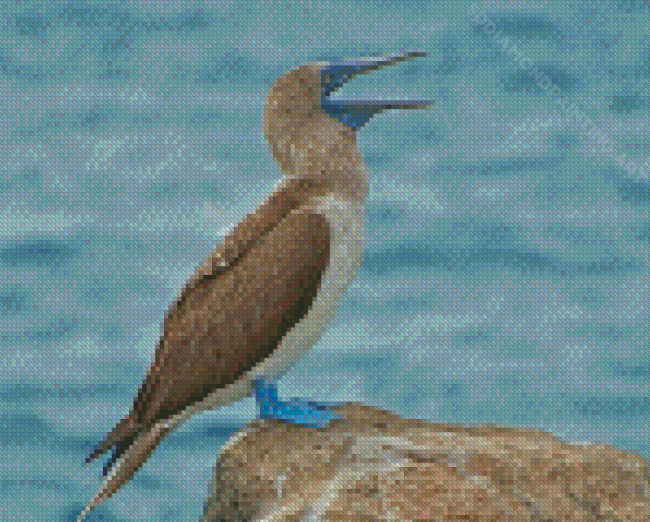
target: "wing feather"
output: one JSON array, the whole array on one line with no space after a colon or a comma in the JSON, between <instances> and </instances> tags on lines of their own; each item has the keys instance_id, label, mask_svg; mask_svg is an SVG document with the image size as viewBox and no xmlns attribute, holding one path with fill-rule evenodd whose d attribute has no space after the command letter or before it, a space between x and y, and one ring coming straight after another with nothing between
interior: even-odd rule
<instances>
[{"instance_id":1,"label":"wing feather","mask_svg":"<svg viewBox=\"0 0 650 522\"><path fill-rule=\"evenodd\" d=\"M298 205L298 193L306 188L301 181L291 181L282 184L255 212L249 215L236 227L228 235L224 240L197 269L178 296L166 315L165 324L165 331L169 330L169 325L176 322L176 316L185 309L184 303L191 298L196 290L201 288L206 281L218 278L236 264L240 258L245 257L249 249L262 239ZM140 388L130 411L97 446L86 459L88 463L115 446L119 442L123 442L113 459L126 451L143 427L145 407L159 383L161 365L167 351L164 335L155 351L154 360ZM109 471L112 463L109 463L105 471Z\"/></svg>"},{"instance_id":2,"label":"wing feather","mask_svg":"<svg viewBox=\"0 0 650 522\"><path fill-rule=\"evenodd\" d=\"M172 307L164 323L164 332L156 351L155 357L135 400L129 415L122 420L93 454L93 458L119 443L119 457L126 453L135 438L157 421L168 418L203 399L215 389L230 384L260 361L270 356L285 334L306 315L317 294L323 273L329 261L330 245L330 231L325 216L302 209L290 210L294 203L286 197L289 212L262 236L228 241L209 258ZM224 257L229 260L227 267L210 270L215 260ZM228 244L240 246L228 249Z\"/></svg>"},{"instance_id":3,"label":"wing feather","mask_svg":"<svg viewBox=\"0 0 650 522\"><path fill-rule=\"evenodd\" d=\"M258 363L272 354L288 331L306 315L318 292L322 275L329 261L330 233L324 216L304 210L294 210L261 240L256 242L225 271L216 278L203 278L166 322L157 365L152 369L150 382L145 384L147 396L141 410L140 422L146 427L156 420L169 417L200 401L215 389L227 386Z\"/></svg>"}]
</instances>

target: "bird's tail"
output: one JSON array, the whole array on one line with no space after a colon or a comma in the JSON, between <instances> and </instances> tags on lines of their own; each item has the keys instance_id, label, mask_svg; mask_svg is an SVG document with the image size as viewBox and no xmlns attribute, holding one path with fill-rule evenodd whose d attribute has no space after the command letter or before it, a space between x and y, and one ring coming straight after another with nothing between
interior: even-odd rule
<instances>
[{"instance_id":1,"label":"bird's tail","mask_svg":"<svg viewBox=\"0 0 650 522\"><path fill-rule=\"evenodd\" d=\"M109 450L118 445L125 450L135 437L140 428L132 419L132 415L129 414L118 423L112 431L107 434L106 439L99 443L95 449L86 458L86 463L89 463Z\"/></svg>"},{"instance_id":2,"label":"bird's tail","mask_svg":"<svg viewBox=\"0 0 650 522\"><path fill-rule=\"evenodd\" d=\"M108 468L115 462L113 469L105 480L99 491L87 505L84 510L77 518L77 522L81 522L89 512L101 504L126 484L145 462L166 434L173 429L177 421L170 419L151 426L134 436L122 438L117 435L119 425L98 447L87 459L89 461L116 445L116 451Z\"/></svg>"}]
</instances>

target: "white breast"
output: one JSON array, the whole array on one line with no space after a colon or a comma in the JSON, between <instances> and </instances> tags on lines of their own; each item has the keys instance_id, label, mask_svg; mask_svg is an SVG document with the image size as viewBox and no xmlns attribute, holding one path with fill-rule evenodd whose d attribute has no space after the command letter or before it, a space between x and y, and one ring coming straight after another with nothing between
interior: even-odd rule
<instances>
[{"instance_id":1,"label":"white breast","mask_svg":"<svg viewBox=\"0 0 650 522\"><path fill-rule=\"evenodd\" d=\"M251 394L251 381L261 375L276 381L297 362L313 344L318 341L327 324L336 312L340 300L350 282L354 279L360 266L365 245L365 218L363 204L351 202L335 197L314 198L310 211L322 213L326 218L333 236L330 245L330 262L321 280L320 291L306 318L300 321L284 338L280 346L274 351L272 356L263 361L236 382L224 388L218 389L201 402L177 415L171 422L175 424L183 418L187 418L197 412L227 405Z\"/></svg>"},{"instance_id":2,"label":"white breast","mask_svg":"<svg viewBox=\"0 0 650 522\"><path fill-rule=\"evenodd\" d=\"M280 347L274 352L273 356L250 372L253 377L262 373L272 379L278 379L307 351L309 347L318 341L327 324L335 314L340 300L349 284L355 277L360 266L365 245L364 209L361 205L349 203L344 200L328 197L315 199L315 205L310 205L310 209L325 215L333 235L330 245L330 259L329 264L322 278L319 293L306 318L302 320L285 336Z\"/></svg>"}]
</instances>

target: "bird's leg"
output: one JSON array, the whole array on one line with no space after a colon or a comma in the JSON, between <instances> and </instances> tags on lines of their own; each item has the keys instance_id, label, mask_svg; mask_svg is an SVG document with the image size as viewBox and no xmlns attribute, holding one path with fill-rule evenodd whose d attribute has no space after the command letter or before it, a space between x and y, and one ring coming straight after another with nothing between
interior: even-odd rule
<instances>
[{"instance_id":1,"label":"bird's leg","mask_svg":"<svg viewBox=\"0 0 650 522\"><path fill-rule=\"evenodd\" d=\"M341 417L334 414L331 409L337 403L319 403L297 398L292 398L287 401L280 401L277 394L277 389L272 381L263 377L253 380L252 384L253 392L260 410L260 419L276 419L288 423L319 428L326 427L330 421Z\"/></svg>"}]
</instances>

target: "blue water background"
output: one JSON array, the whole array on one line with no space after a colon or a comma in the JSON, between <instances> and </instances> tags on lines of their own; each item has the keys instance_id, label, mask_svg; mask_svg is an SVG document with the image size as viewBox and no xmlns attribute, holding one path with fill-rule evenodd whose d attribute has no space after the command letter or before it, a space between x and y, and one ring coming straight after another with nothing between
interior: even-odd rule
<instances>
[{"instance_id":1,"label":"blue water background","mask_svg":"<svg viewBox=\"0 0 650 522\"><path fill-rule=\"evenodd\" d=\"M648 318L650 230L650 11L643 1L533 2L402 1L306 2L0 1L0 397L0 520L71 521L101 485L101 463L83 464L87 452L127 411L150 362L166 309L195 268L235 222L256 207L280 177L261 132L262 104L275 77L302 62L424 49L429 57L357 79L340 91L339 97L430 98L436 107L422 112L397 111L374 118L357 139L370 169L371 193L367 211L369 239L363 268L321 342L279 383L281 395L359 401L435 422L491 423L548 430L567 440L611 444L649 457L650 367ZM221 445L256 414L252 398L228 408L199 416L167 438L133 480L88 520L198 520Z\"/></svg>"}]
</instances>

